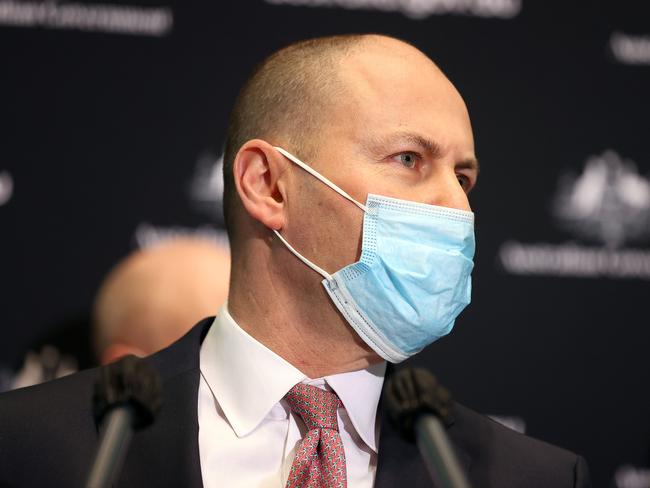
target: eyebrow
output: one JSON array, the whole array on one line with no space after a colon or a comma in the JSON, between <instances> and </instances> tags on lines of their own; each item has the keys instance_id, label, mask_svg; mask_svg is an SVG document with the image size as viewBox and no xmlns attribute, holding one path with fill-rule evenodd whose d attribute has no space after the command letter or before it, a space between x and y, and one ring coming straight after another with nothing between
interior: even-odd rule
<instances>
[{"instance_id":1,"label":"eyebrow","mask_svg":"<svg viewBox=\"0 0 650 488\"><path fill-rule=\"evenodd\" d=\"M425 151L430 154L434 158L441 157L443 152L441 146L436 142L421 135L414 133L407 132L403 132L395 135L394 139L400 140L400 139L419 146Z\"/></svg>"},{"instance_id":2,"label":"eyebrow","mask_svg":"<svg viewBox=\"0 0 650 488\"><path fill-rule=\"evenodd\" d=\"M376 152L376 148L390 145L401 141L417 145L424 151L428 153L433 158L438 158L442 157L443 153L442 147L438 143L431 139L425 137L420 134L412 132L398 132L385 136L373 137L365 147L372 153ZM468 158L457 163L455 167L459 169L466 169L473 170L479 173L480 167L478 159L474 158Z\"/></svg>"},{"instance_id":3,"label":"eyebrow","mask_svg":"<svg viewBox=\"0 0 650 488\"><path fill-rule=\"evenodd\" d=\"M435 158L441 156L443 151L440 145L434 141L416 133L410 132L397 132L386 135L370 137L365 146L372 153L375 153L379 147L383 151L386 145L387 147L399 142L405 142L419 146L422 150L428 153Z\"/></svg>"},{"instance_id":4,"label":"eyebrow","mask_svg":"<svg viewBox=\"0 0 650 488\"><path fill-rule=\"evenodd\" d=\"M456 164L456 168L459 169L467 169L475 171L478 175L480 172L480 165L478 159L474 158L471 158L463 160Z\"/></svg>"}]
</instances>

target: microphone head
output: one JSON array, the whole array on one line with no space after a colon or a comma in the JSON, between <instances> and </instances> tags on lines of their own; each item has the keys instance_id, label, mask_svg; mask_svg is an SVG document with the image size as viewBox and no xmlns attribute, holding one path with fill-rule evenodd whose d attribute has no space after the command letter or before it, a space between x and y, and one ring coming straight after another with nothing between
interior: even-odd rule
<instances>
[{"instance_id":1,"label":"microphone head","mask_svg":"<svg viewBox=\"0 0 650 488\"><path fill-rule=\"evenodd\" d=\"M385 402L391 422L404 438L412 442L415 440L415 422L420 414L432 414L440 418L444 425L449 425L451 420L450 411L452 400L449 391L441 385L431 373L425 369L419 368L402 368L389 377L386 385Z\"/></svg>"},{"instance_id":2,"label":"microphone head","mask_svg":"<svg viewBox=\"0 0 650 488\"><path fill-rule=\"evenodd\" d=\"M114 408L127 406L133 409L133 428L138 429L150 425L154 420L160 409L162 401L162 388L160 379L157 371L145 361L132 355L128 355L116 362L110 364L99 369L99 377L96 382L93 399L95 418L99 424L107 412Z\"/></svg>"}]
</instances>

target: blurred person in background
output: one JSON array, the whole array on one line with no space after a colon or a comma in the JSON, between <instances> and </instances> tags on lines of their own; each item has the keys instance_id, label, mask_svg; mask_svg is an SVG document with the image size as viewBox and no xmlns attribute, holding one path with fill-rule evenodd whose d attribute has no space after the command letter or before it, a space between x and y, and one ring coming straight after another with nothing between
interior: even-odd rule
<instances>
[{"instance_id":1,"label":"blurred person in background","mask_svg":"<svg viewBox=\"0 0 650 488\"><path fill-rule=\"evenodd\" d=\"M101 284L95 299L92 321L87 315L67 319L56 324L54 332L34 343L29 349L20 367L15 373L7 371L0 375L0 391L25 387L62 377L98 364L107 364L125 355L147 356L167 346L182 336L199 320L215 313L227 298L230 263L229 251L226 247L204 238L184 236L162 241L152 246L134 251L115 266Z\"/></svg>"},{"instance_id":2,"label":"blurred person in background","mask_svg":"<svg viewBox=\"0 0 650 488\"><path fill-rule=\"evenodd\" d=\"M104 365L129 354L142 357L152 354L169 345L182 336L201 319L215 314L227 298L230 263L230 258L228 250L204 238L192 237L178 237L146 249L134 252L114 267L101 285L95 300L93 315L93 344L98 361Z\"/></svg>"}]
</instances>

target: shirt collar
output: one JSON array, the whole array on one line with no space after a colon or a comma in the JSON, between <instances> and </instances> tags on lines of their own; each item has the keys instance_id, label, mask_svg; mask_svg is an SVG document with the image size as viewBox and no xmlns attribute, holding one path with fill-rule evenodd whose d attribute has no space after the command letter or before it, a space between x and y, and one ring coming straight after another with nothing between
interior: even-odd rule
<instances>
[{"instance_id":1,"label":"shirt collar","mask_svg":"<svg viewBox=\"0 0 650 488\"><path fill-rule=\"evenodd\" d=\"M362 370L342 373L325 377L326 382L332 387L343 403L350 419L355 429L361 438L373 451L377 452L376 431L376 419L377 409L382 390L387 363L383 361Z\"/></svg>"},{"instance_id":2,"label":"shirt collar","mask_svg":"<svg viewBox=\"0 0 650 488\"><path fill-rule=\"evenodd\" d=\"M318 384L319 380L310 380L306 375L241 329L229 313L226 304L221 309L201 346L200 367L202 374L237 436L242 437L253 431L273 408L295 384L302 382ZM333 375L320 379L320 384L324 380L337 394L343 403L350 419L359 436L373 451L377 452L376 431L376 416L387 364L383 361L365 369Z\"/></svg>"},{"instance_id":3,"label":"shirt collar","mask_svg":"<svg viewBox=\"0 0 650 488\"><path fill-rule=\"evenodd\" d=\"M224 304L202 343L200 357L200 367L202 374L237 436L242 437L253 431L265 417L274 405L282 399L289 389L306 378L304 374L285 360L252 337L238 326Z\"/></svg>"}]
</instances>

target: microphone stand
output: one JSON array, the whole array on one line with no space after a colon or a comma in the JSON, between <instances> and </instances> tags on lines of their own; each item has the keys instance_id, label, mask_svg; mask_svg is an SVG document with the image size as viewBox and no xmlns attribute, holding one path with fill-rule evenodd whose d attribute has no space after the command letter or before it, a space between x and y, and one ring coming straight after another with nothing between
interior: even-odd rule
<instances>
[{"instance_id":1,"label":"microphone stand","mask_svg":"<svg viewBox=\"0 0 650 488\"><path fill-rule=\"evenodd\" d=\"M433 375L426 370L417 368L403 368L395 373L387 380L386 391L386 401L390 418L402 437L411 442L416 442L422 458L436 487L441 488L470 488L470 485L457 459L442 422L448 418L451 399L448 391L438 383Z\"/></svg>"},{"instance_id":2,"label":"microphone stand","mask_svg":"<svg viewBox=\"0 0 650 488\"><path fill-rule=\"evenodd\" d=\"M416 442L422 457L435 484L441 488L469 488L469 483L460 467L442 424L434 415L420 415L415 422Z\"/></svg>"},{"instance_id":3,"label":"microphone stand","mask_svg":"<svg viewBox=\"0 0 650 488\"><path fill-rule=\"evenodd\" d=\"M157 371L144 361L133 356L127 356L120 360L100 369L100 376L95 385L94 404L96 421L101 422L99 446L86 483L86 488L108 488L112 486L122 466L134 429L141 429L153 423L160 408L162 397L161 383Z\"/></svg>"}]
</instances>

